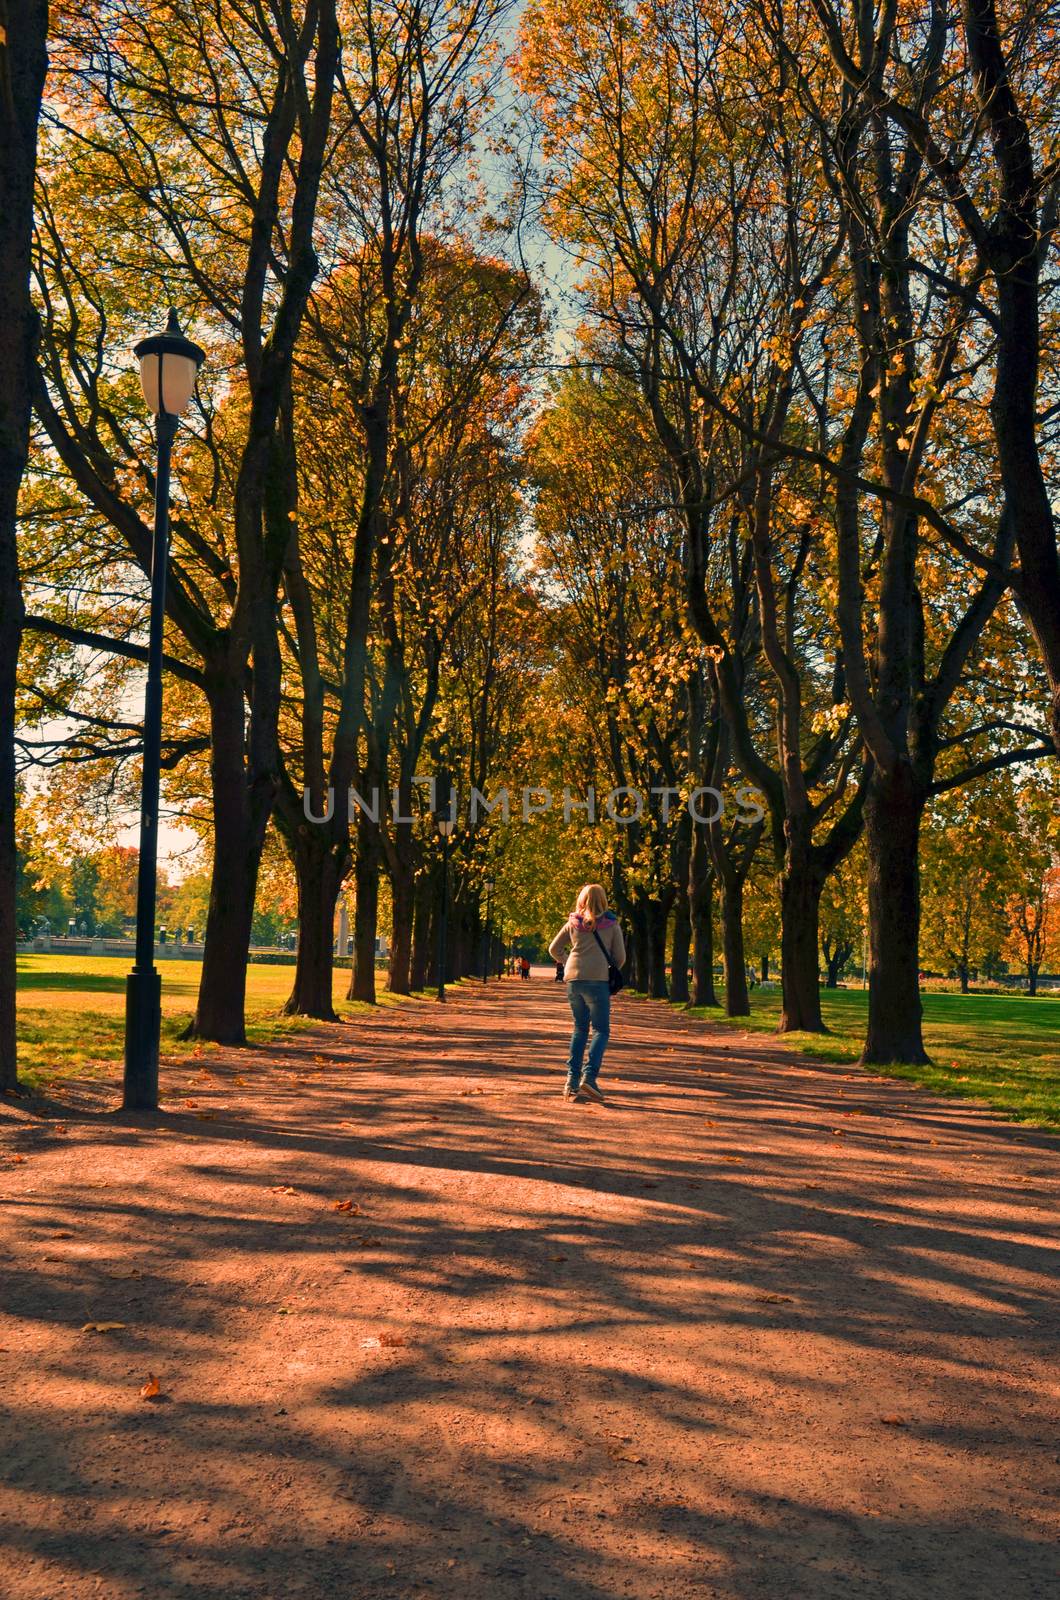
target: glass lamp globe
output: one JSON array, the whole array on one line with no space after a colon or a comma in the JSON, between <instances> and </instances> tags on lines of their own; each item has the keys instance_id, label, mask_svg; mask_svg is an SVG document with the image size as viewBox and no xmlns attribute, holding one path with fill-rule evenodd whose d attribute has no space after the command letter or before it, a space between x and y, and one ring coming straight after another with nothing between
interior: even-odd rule
<instances>
[{"instance_id":1,"label":"glass lamp globe","mask_svg":"<svg viewBox=\"0 0 1060 1600\"><path fill-rule=\"evenodd\" d=\"M175 310L171 308L165 332L140 340L133 349L140 364L141 385L148 410L154 415L179 416L185 411L193 393L198 371L205 357L205 351L182 334Z\"/></svg>"}]
</instances>

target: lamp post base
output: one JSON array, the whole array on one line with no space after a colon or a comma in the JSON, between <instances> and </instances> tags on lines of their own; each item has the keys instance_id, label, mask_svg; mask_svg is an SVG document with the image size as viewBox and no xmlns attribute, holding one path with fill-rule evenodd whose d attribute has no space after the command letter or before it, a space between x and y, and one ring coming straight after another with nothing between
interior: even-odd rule
<instances>
[{"instance_id":1,"label":"lamp post base","mask_svg":"<svg viewBox=\"0 0 1060 1600\"><path fill-rule=\"evenodd\" d=\"M127 975L123 1109L155 1111L158 1107L159 1048L161 1013L161 977L155 967L134 970Z\"/></svg>"}]
</instances>

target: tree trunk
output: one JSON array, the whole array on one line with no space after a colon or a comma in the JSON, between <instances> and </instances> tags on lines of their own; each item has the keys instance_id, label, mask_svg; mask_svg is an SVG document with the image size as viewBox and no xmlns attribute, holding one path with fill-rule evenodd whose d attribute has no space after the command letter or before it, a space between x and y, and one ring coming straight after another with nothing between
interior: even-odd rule
<instances>
[{"instance_id":1,"label":"tree trunk","mask_svg":"<svg viewBox=\"0 0 1060 1600\"><path fill-rule=\"evenodd\" d=\"M715 877L707 840L702 827L697 825L694 831L688 892L693 946L693 979L692 1004L696 1006L714 1006L718 1004L714 983L714 935L713 926Z\"/></svg>"},{"instance_id":2,"label":"tree trunk","mask_svg":"<svg viewBox=\"0 0 1060 1600\"><path fill-rule=\"evenodd\" d=\"M760 974L760 980L763 984L769 980L769 958L768 954L761 955Z\"/></svg>"},{"instance_id":3,"label":"tree trunk","mask_svg":"<svg viewBox=\"0 0 1060 1600\"><path fill-rule=\"evenodd\" d=\"M413 933L410 983L412 992L421 992L427 987L431 963L431 953L434 941L434 930L432 924L432 873L422 868L415 881L413 920Z\"/></svg>"},{"instance_id":4,"label":"tree trunk","mask_svg":"<svg viewBox=\"0 0 1060 1600\"><path fill-rule=\"evenodd\" d=\"M392 903L393 908L388 979L388 987L393 994L408 994L410 990L413 945L414 891L414 870L411 862L397 860L391 875Z\"/></svg>"},{"instance_id":5,"label":"tree trunk","mask_svg":"<svg viewBox=\"0 0 1060 1600\"><path fill-rule=\"evenodd\" d=\"M958 963L958 974L960 985L960 992L963 994L969 994L969 966L965 963Z\"/></svg>"},{"instance_id":6,"label":"tree trunk","mask_svg":"<svg viewBox=\"0 0 1060 1600\"><path fill-rule=\"evenodd\" d=\"M780 1032L795 1031L825 1032L820 1005L818 941L819 905L822 886L822 877L803 861L789 861L781 881L782 934L781 951L782 1012L779 1027Z\"/></svg>"},{"instance_id":7,"label":"tree trunk","mask_svg":"<svg viewBox=\"0 0 1060 1600\"><path fill-rule=\"evenodd\" d=\"M670 998L674 1003L686 1005L689 1001L689 955L692 937L691 908L688 890L690 882L692 845L692 819L687 809L683 809L675 835L671 855L673 871L674 888L670 893L669 901L674 907L673 939L670 969Z\"/></svg>"},{"instance_id":8,"label":"tree trunk","mask_svg":"<svg viewBox=\"0 0 1060 1600\"><path fill-rule=\"evenodd\" d=\"M1005 498L1013 513L1021 577L1019 603L1039 645L1050 686L1050 726L1056 751L1060 756L1060 565L1054 508L1041 461L1038 384L1040 351L1039 272L1040 251L1036 220L1029 215L1008 240L1004 267L997 273L998 357L990 407ZM1023 201L1034 207L1029 187Z\"/></svg>"},{"instance_id":9,"label":"tree trunk","mask_svg":"<svg viewBox=\"0 0 1060 1600\"><path fill-rule=\"evenodd\" d=\"M293 990L283 1008L284 1014L336 1020L333 997L335 907L341 883L334 856L326 841L314 830L308 828L295 834L293 850L297 881L299 936Z\"/></svg>"},{"instance_id":10,"label":"tree trunk","mask_svg":"<svg viewBox=\"0 0 1060 1600\"><path fill-rule=\"evenodd\" d=\"M1028 986L1027 992L1030 997L1035 997L1037 994L1037 988L1039 968L1037 964L1030 963L1027 970Z\"/></svg>"},{"instance_id":11,"label":"tree trunk","mask_svg":"<svg viewBox=\"0 0 1060 1600\"><path fill-rule=\"evenodd\" d=\"M725 1014L730 1017L750 1015L750 1008L746 970L742 920L743 902L743 879L736 874L730 874L722 887L722 919L725 996Z\"/></svg>"},{"instance_id":12,"label":"tree trunk","mask_svg":"<svg viewBox=\"0 0 1060 1600\"><path fill-rule=\"evenodd\" d=\"M673 939L670 972L670 1000L676 1004L688 1004L690 998L689 981L689 955L692 937L692 923L688 895L678 895L675 905Z\"/></svg>"},{"instance_id":13,"label":"tree trunk","mask_svg":"<svg viewBox=\"0 0 1060 1600\"><path fill-rule=\"evenodd\" d=\"M666 1000L668 996L666 965L666 940L668 920L668 904L666 900L654 899L648 902L648 952L649 958L648 993L651 998Z\"/></svg>"},{"instance_id":14,"label":"tree trunk","mask_svg":"<svg viewBox=\"0 0 1060 1600\"><path fill-rule=\"evenodd\" d=\"M915 781L908 761L900 760L889 776L874 768L866 800L865 821L868 870L869 945L868 1026L862 1061L866 1066L899 1063L922 1064L928 1061L922 1039L922 1008L919 991L919 934L920 916L918 855L920 823L925 801L923 790Z\"/></svg>"},{"instance_id":15,"label":"tree trunk","mask_svg":"<svg viewBox=\"0 0 1060 1600\"><path fill-rule=\"evenodd\" d=\"M19 492L28 456L32 378L38 329L29 289L38 119L47 64L46 47L48 8L44 0L20 0L16 8L0 3L0 20L5 26L6 44L0 52L0 506L0 1091L17 1090L16 1016L17 856L15 837L15 704L17 669L24 610L17 555L17 512Z\"/></svg>"},{"instance_id":16,"label":"tree trunk","mask_svg":"<svg viewBox=\"0 0 1060 1600\"><path fill-rule=\"evenodd\" d=\"M825 987L829 989L837 989L841 970L851 953L852 947L844 942L839 942L834 945L827 939L822 942L822 953L825 959L826 969L826 976Z\"/></svg>"},{"instance_id":17,"label":"tree trunk","mask_svg":"<svg viewBox=\"0 0 1060 1600\"><path fill-rule=\"evenodd\" d=\"M375 970L375 957L378 920L378 889L380 857L376 824L360 812L358 818L354 870L355 892L353 947L353 965L348 997L371 1004L376 1003Z\"/></svg>"},{"instance_id":18,"label":"tree trunk","mask_svg":"<svg viewBox=\"0 0 1060 1600\"><path fill-rule=\"evenodd\" d=\"M244 752L245 707L242 677L220 671L207 681L211 731L211 783L214 831L214 857L197 1008L184 1036L229 1044L245 1044L245 998L247 965L258 871L271 804L271 793L264 784L248 784Z\"/></svg>"},{"instance_id":19,"label":"tree trunk","mask_svg":"<svg viewBox=\"0 0 1060 1600\"><path fill-rule=\"evenodd\" d=\"M647 993L649 989L651 966L651 939L647 911L643 902L638 900L635 904L632 914L632 944L633 964L628 986L637 991Z\"/></svg>"}]
</instances>

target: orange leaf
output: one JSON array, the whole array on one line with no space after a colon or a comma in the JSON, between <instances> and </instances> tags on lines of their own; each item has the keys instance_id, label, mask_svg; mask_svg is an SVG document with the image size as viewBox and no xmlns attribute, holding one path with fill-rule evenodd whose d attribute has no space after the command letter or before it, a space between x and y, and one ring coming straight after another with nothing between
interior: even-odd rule
<instances>
[{"instance_id":1,"label":"orange leaf","mask_svg":"<svg viewBox=\"0 0 1060 1600\"><path fill-rule=\"evenodd\" d=\"M117 1321L107 1321L105 1322L89 1322L83 1325L81 1329L82 1332L94 1331L99 1332L105 1332L124 1329L127 1324Z\"/></svg>"},{"instance_id":2,"label":"orange leaf","mask_svg":"<svg viewBox=\"0 0 1060 1600\"><path fill-rule=\"evenodd\" d=\"M13 1154L10 1159L13 1163L20 1164L25 1163L27 1158L21 1154Z\"/></svg>"},{"instance_id":3,"label":"orange leaf","mask_svg":"<svg viewBox=\"0 0 1060 1600\"><path fill-rule=\"evenodd\" d=\"M386 1348L397 1348L406 1347L408 1343L407 1339L403 1334L385 1333L380 1336L380 1344Z\"/></svg>"},{"instance_id":4,"label":"orange leaf","mask_svg":"<svg viewBox=\"0 0 1060 1600\"><path fill-rule=\"evenodd\" d=\"M906 1426L905 1420L896 1415L881 1416L880 1421L888 1426L902 1427Z\"/></svg>"},{"instance_id":5,"label":"orange leaf","mask_svg":"<svg viewBox=\"0 0 1060 1600\"><path fill-rule=\"evenodd\" d=\"M351 1199L346 1199L332 1202L333 1209L339 1212L356 1215L361 1215L361 1208Z\"/></svg>"},{"instance_id":6,"label":"orange leaf","mask_svg":"<svg viewBox=\"0 0 1060 1600\"><path fill-rule=\"evenodd\" d=\"M149 1399L157 1397L160 1392L160 1386L157 1378L154 1374L149 1374L148 1381L140 1388L140 1397L143 1399Z\"/></svg>"}]
</instances>

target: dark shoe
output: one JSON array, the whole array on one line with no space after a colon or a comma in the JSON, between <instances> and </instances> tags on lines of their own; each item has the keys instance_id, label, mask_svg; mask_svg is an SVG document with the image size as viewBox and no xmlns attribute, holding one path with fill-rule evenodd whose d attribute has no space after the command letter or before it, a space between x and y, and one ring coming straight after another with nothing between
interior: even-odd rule
<instances>
[{"instance_id":1,"label":"dark shoe","mask_svg":"<svg viewBox=\"0 0 1060 1600\"><path fill-rule=\"evenodd\" d=\"M606 1104L606 1100L602 1093L594 1083L583 1082L581 1089L581 1093L592 1101L602 1104Z\"/></svg>"}]
</instances>

